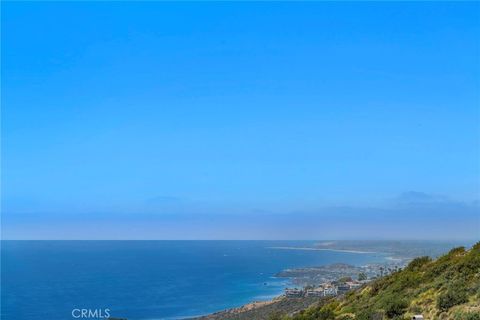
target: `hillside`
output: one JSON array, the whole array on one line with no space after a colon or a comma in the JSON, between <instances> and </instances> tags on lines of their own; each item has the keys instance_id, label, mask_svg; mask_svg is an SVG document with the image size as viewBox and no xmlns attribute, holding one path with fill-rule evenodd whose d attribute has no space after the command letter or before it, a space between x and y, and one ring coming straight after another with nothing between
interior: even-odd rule
<instances>
[{"instance_id":1,"label":"hillside","mask_svg":"<svg viewBox=\"0 0 480 320\"><path fill-rule=\"evenodd\" d=\"M320 299L312 297L306 297L299 299L290 299L283 297L274 299L270 302L254 302L238 308L235 308L217 312L212 314L187 320L252 320L275 319L279 318L276 315L290 314L304 310L311 305L319 303Z\"/></svg>"},{"instance_id":2,"label":"hillside","mask_svg":"<svg viewBox=\"0 0 480 320\"><path fill-rule=\"evenodd\" d=\"M411 319L414 314L422 314L427 320L480 320L480 241L469 250L462 247L453 249L447 254L435 260L425 256L414 259L405 269L375 281L362 288L349 293L345 296L315 305L293 315L282 315L278 313L272 313L268 319L295 320L342 320L357 319L361 320L386 319Z\"/></svg>"}]
</instances>

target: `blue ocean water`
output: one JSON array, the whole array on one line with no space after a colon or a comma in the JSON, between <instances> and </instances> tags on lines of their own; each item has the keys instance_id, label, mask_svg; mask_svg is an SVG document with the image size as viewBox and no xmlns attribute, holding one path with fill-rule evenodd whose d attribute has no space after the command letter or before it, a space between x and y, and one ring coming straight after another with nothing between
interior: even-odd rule
<instances>
[{"instance_id":1,"label":"blue ocean water","mask_svg":"<svg viewBox=\"0 0 480 320\"><path fill-rule=\"evenodd\" d=\"M73 319L72 309L110 309L111 316L127 318L131 320L156 319L175 319L204 314L244 304L254 300L268 299L281 293L284 287L288 285L288 280L273 278L274 274L286 268L331 264L339 262L360 265L385 259L383 254L365 254L329 251L279 250L271 247L297 246L312 246L312 241L88 241L2 241L1 254L2 275L1 280L1 320L62 320Z\"/></svg>"}]
</instances>

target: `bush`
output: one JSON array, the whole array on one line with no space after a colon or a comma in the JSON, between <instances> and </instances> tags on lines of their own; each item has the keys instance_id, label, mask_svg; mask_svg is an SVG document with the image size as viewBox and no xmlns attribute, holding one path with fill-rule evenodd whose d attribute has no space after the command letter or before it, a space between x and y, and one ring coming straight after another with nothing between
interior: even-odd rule
<instances>
[{"instance_id":1,"label":"bush","mask_svg":"<svg viewBox=\"0 0 480 320\"><path fill-rule=\"evenodd\" d=\"M381 312L377 312L366 310L357 314L355 319L358 320L381 320L384 318L382 313Z\"/></svg>"},{"instance_id":2,"label":"bush","mask_svg":"<svg viewBox=\"0 0 480 320\"><path fill-rule=\"evenodd\" d=\"M454 316L454 320L480 320L480 313L478 312L456 312Z\"/></svg>"},{"instance_id":3,"label":"bush","mask_svg":"<svg viewBox=\"0 0 480 320\"><path fill-rule=\"evenodd\" d=\"M450 288L444 293L440 295L437 299L437 308L443 311L445 311L456 305L463 304L461 303L466 303L468 300L467 294L466 290L465 290L458 286L455 287L451 288Z\"/></svg>"},{"instance_id":4,"label":"bush","mask_svg":"<svg viewBox=\"0 0 480 320\"><path fill-rule=\"evenodd\" d=\"M427 256L422 256L424 257L419 257L412 260L407 267L407 270L413 271L417 271L418 270L423 266L428 263L432 261L432 259L431 258Z\"/></svg>"},{"instance_id":5,"label":"bush","mask_svg":"<svg viewBox=\"0 0 480 320\"><path fill-rule=\"evenodd\" d=\"M476 243L472 246L472 251L480 251L480 241Z\"/></svg>"},{"instance_id":6,"label":"bush","mask_svg":"<svg viewBox=\"0 0 480 320\"><path fill-rule=\"evenodd\" d=\"M480 320L480 313L476 312L472 313L469 313L465 314L465 320Z\"/></svg>"},{"instance_id":7,"label":"bush","mask_svg":"<svg viewBox=\"0 0 480 320\"><path fill-rule=\"evenodd\" d=\"M450 256L455 256L460 254L464 254L466 252L465 247L461 246L460 247L456 247L450 250L447 255Z\"/></svg>"},{"instance_id":8,"label":"bush","mask_svg":"<svg viewBox=\"0 0 480 320\"><path fill-rule=\"evenodd\" d=\"M269 315L268 320L282 320L283 317L280 312L274 312L274 313Z\"/></svg>"},{"instance_id":9,"label":"bush","mask_svg":"<svg viewBox=\"0 0 480 320\"><path fill-rule=\"evenodd\" d=\"M388 318L392 318L400 316L404 314L408 305L407 301L403 299L398 299L392 298L387 301L385 307L385 312Z\"/></svg>"},{"instance_id":10,"label":"bush","mask_svg":"<svg viewBox=\"0 0 480 320\"><path fill-rule=\"evenodd\" d=\"M335 315L333 311L329 308L322 308L316 315L316 319L321 320L335 320Z\"/></svg>"},{"instance_id":11,"label":"bush","mask_svg":"<svg viewBox=\"0 0 480 320\"><path fill-rule=\"evenodd\" d=\"M373 312L368 310L364 310L356 314L356 318L354 319L361 320L371 320L373 313Z\"/></svg>"},{"instance_id":12,"label":"bush","mask_svg":"<svg viewBox=\"0 0 480 320\"><path fill-rule=\"evenodd\" d=\"M457 265L456 266L456 271L464 275L465 276L471 276L476 274L480 268L480 255L478 254L474 254L470 253L469 255L464 258L462 262Z\"/></svg>"}]
</instances>

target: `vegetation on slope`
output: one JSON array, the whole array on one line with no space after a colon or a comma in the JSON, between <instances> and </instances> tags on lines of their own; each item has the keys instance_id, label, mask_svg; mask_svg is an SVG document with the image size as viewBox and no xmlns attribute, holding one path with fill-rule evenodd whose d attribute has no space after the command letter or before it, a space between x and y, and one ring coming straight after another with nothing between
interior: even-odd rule
<instances>
[{"instance_id":1,"label":"vegetation on slope","mask_svg":"<svg viewBox=\"0 0 480 320\"><path fill-rule=\"evenodd\" d=\"M415 259L403 270L377 280L358 290L349 293L345 296L309 308L291 316L272 315L269 319L294 320L346 320L411 319L414 314L422 314L427 320L480 320L480 241L469 250L462 247L453 249L447 254L433 261L428 257L420 257Z\"/></svg>"},{"instance_id":2,"label":"vegetation on slope","mask_svg":"<svg viewBox=\"0 0 480 320\"><path fill-rule=\"evenodd\" d=\"M298 312L299 311L304 310L310 306L319 302L319 298L308 297L304 297L300 299L287 299L283 298L279 299L273 303L256 308L252 308L247 311L235 312L239 309L231 309L218 312L208 315L191 319L192 320L260 320L280 318L281 320L281 315Z\"/></svg>"}]
</instances>

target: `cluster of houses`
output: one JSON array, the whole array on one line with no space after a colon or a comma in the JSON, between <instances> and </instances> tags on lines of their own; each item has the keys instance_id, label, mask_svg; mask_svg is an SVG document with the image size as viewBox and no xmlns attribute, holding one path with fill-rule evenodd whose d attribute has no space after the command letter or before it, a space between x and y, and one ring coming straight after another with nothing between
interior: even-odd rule
<instances>
[{"instance_id":1,"label":"cluster of houses","mask_svg":"<svg viewBox=\"0 0 480 320\"><path fill-rule=\"evenodd\" d=\"M311 286L304 287L303 289L293 288L289 288L285 289L285 297L324 297L340 295L357 288L363 285L367 281L357 281L353 280L340 283L330 282L324 283L317 287Z\"/></svg>"}]
</instances>

